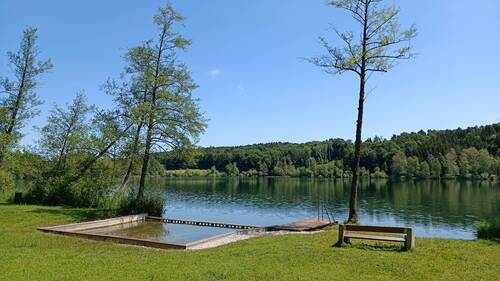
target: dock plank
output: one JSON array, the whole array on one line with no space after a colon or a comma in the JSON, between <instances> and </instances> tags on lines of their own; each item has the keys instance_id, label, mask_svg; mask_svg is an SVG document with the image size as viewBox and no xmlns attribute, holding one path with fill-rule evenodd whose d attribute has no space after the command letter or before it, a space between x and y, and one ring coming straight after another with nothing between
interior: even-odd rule
<instances>
[{"instance_id":1,"label":"dock plank","mask_svg":"<svg viewBox=\"0 0 500 281\"><path fill-rule=\"evenodd\" d=\"M310 231L317 230L323 228L332 224L331 222L327 221L323 221L315 219L306 219L304 220L298 221L286 224L276 225L268 227L267 229L272 230L297 231Z\"/></svg>"}]
</instances>

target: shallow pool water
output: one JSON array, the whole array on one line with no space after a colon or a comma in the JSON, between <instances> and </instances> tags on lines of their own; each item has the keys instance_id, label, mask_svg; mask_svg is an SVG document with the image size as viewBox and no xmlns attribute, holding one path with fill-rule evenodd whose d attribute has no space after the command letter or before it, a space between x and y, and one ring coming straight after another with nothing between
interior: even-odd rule
<instances>
[{"instance_id":1,"label":"shallow pool water","mask_svg":"<svg viewBox=\"0 0 500 281\"><path fill-rule=\"evenodd\" d=\"M234 232L234 229L188 225L146 221L128 223L106 227L98 228L86 231L88 233L110 235L123 237L136 238L158 241L166 243L179 244L185 244L227 233Z\"/></svg>"}]
</instances>

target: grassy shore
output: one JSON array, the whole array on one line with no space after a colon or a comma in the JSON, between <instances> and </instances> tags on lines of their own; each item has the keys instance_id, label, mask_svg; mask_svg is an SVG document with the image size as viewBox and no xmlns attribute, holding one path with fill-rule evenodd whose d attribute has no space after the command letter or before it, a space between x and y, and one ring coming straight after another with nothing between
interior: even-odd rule
<instances>
[{"instance_id":1,"label":"grassy shore","mask_svg":"<svg viewBox=\"0 0 500 281\"><path fill-rule=\"evenodd\" d=\"M88 240L38 232L36 227L100 218L103 214L93 210L35 206L20 206L0 204L0 280L199 280L496 280L500 274L500 243L488 241L467 241L432 239L417 239L417 249L411 252L403 252L388 244L371 244L357 243L343 248L331 247L337 239L336 228L312 235L289 235L251 239L217 248L195 252L153 249Z\"/></svg>"}]
</instances>

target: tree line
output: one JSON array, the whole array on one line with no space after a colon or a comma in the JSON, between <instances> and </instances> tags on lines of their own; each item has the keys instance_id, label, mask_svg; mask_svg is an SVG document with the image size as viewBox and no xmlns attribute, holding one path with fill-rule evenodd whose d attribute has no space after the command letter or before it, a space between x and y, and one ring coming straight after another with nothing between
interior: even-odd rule
<instances>
[{"instance_id":1,"label":"tree line","mask_svg":"<svg viewBox=\"0 0 500 281\"><path fill-rule=\"evenodd\" d=\"M500 174L500 123L490 125L473 127L465 129L420 131L415 133L404 133L385 139L378 137L370 138L364 141L360 161L360 177L384 178L388 177L413 178L496 179ZM228 175L248 175L347 178L352 178L351 169L354 158L354 145L351 140L337 139L299 144L289 143L276 143L260 144L232 147L212 147L186 151L178 151L158 154L160 161L167 170L192 169L202 169L213 172L206 175L221 175L213 171L224 172Z\"/></svg>"}]
</instances>

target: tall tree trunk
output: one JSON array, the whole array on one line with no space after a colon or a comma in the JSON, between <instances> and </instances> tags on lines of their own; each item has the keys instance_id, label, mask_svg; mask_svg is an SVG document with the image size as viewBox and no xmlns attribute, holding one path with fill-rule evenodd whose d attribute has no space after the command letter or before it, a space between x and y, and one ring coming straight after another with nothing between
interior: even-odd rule
<instances>
[{"instance_id":1,"label":"tall tree trunk","mask_svg":"<svg viewBox=\"0 0 500 281\"><path fill-rule=\"evenodd\" d=\"M148 125L146 138L144 155L143 160L140 178L139 184L139 188L138 192L137 197L138 200L142 199L144 195L145 183L150 157L150 150L152 142L153 125L151 120Z\"/></svg>"},{"instance_id":2,"label":"tall tree trunk","mask_svg":"<svg viewBox=\"0 0 500 281\"><path fill-rule=\"evenodd\" d=\"M142 128L142 123L138 125L138 126L135 133L134 140L131 157L130 160L126 173L119 187L115 196L115 198L116 198L120 197L123 193L128 183L133 171L134 167L134 158L137 154L137 152L139 144L140 132Z\"/></svg>"},{"instance_id":3,"label":"tall tree trunk","mask_svg":"<svg viewBox=\"0 0 500 281\"><path fill-rule=\"evenodd\" d=\"M355 143L354 160L352 167L352 178L350 199L348 223L358 223L357 202L358 181L359 175L359 171L361 152L361 142L363 114L364 105L365 87L365 80L364 75L360 79L360 89L358 107L358 112Z\"/></svg>"},{"instance_id":4,"label":"tall tree trunk","mask_svg":"<svg viewBox=\"0 0 500 281\"><path fill-rule=\"evenodd\" d=\"M361 154L362 136L362 126L365 94L366 72L366 60L368 20L368 15L369 3L367 0L364 5L364 12L362 46L362 56L359 76L360 78L358 112L356 130L355 144L354 161L352 167L352 175L351 190L349 206L349 212L348 223L358 223L357 203L357 199L359 175L359 170Z\"/></svg>"},{"instance_id":5,"label":"tall tree trunk","mask_svg":"<svg viewBox=\"0 0 500 281\"><path fill-rule=\"evenodd\" d=\"M147 173L150 157L150 151L152 144L153 130L155 120L156 106L158 86L158 78L160 74L161 59L163 51L163 46L167 32L167 28L164 24L163 28L159 43L158 51L156 59L154 79L151 92L151 104L147 129L145 148L142 166L137 197L138 200L142 199L144 194L145 184Z\"/></svg>"}]
</instances>

